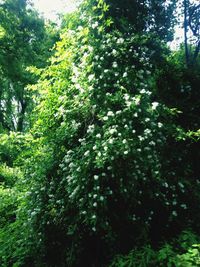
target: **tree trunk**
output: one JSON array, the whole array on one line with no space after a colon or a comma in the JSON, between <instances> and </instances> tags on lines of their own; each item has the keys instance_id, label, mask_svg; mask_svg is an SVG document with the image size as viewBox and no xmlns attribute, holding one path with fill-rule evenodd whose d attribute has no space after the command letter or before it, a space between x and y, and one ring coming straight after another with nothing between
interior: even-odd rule
<instances>
[{"instance_id":1,"label":"tree trunk","mask_svg":"<svg viewBox=\"0 0 200 267\"><path fill-rule=\"evenodd\" d=\"M24 122L26 107L27 105L25 101L23 99L21 102L20 100L21 107L21 111L19 115L17 126L17 131L22 132L24 127Z\"/></svg>"},{"instance_id":2,"label":"tree trunk","mask_svg":"<svg viewBox=\"0 0 200 267\"><path fill-rule=\"evenodd\" d=\"M184 0L184 4L183 2L184 6L184 38L185 54L185 58L187 67L189 67L190 59L189 61L189 56L188 41L187 33L188 31L188 24L187 17L188 9L188 5L187 0Z\"/></svg>"}]
</instances>

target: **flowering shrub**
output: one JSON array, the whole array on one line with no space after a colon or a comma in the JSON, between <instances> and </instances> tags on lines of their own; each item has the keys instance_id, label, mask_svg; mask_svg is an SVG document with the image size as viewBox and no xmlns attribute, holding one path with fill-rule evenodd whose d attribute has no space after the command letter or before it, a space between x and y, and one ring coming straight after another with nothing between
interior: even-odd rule
<instances>
[{"instance_id":1,"label":"flowering shrub","mask_svg":"<svg viewBox=\"0 0 200 267\"><path fill-rule=\"evenodd\" d=\"M52 63L41 75L41 81L34 87L42 93L42 100L39 107L39 113L34 130L34 136L40 136L40 147L33 161L41 168L35 169L31 163L31 178L27 215L39 241L39 247L45 247L46 256L50 262L54 260L56 265L60 261L73 265L78 259L88 264L85 258L87 254L92 252L92 261L99 260L99 253L104 256L104 261L121 248L123 240L127 240L127 250L134 242L141 242L147 237L154 239L154 231L160 234L160 239L183 219L181 228L187 225L188 208L191 203L186 200L184 196L188 192L187 183L184 179L180 180L174 172L166 173L164 161L166 161L165 152L168 140L173 139L179 134L176 128L170 121L174 111L156 101L153 93L154 81L154 71L151 61L151 51L148 45L148 40L143 36L138 36L134 34L123 34L117 31L103 34L97 29L98 23L93 21L86 27L80 26L75 30L69 30L62 35L62 39L57 45L56 56L52 59ZM56 254L62 254L62 258L56 258Z\"/></svg>"}]
</instances>

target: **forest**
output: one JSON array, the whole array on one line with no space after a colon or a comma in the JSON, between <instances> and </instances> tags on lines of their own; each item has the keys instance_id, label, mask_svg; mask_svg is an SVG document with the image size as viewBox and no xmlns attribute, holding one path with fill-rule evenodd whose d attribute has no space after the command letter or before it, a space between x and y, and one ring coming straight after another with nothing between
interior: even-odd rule
<instances>
[{"instance_id":1,"label":"forest","mask_svg":"<svg viewBox=\"0 0 200 267\"><path fill-rule=\"evenodd\" d=\"M77 9L70 13L60 15L59 24L43 18L30 0L0 0L0 267L200 267L200 1L191 0L82 0L77 3ZM179 42L175 49L170 45L175 41L176 27L182 28Z\"/></svg>"}]
</instances>

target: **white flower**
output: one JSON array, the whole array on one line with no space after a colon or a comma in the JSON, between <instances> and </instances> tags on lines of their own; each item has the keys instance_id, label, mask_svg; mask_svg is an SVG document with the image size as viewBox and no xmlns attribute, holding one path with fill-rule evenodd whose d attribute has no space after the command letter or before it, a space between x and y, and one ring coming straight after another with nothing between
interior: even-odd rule
<instances>
[{"instance_id":1,"label":"white flower","mask_svg":"<svg viewBox=\"0 0 200 267\"><path fill-rule=\"evenodd\" d=\"M118 40L117 38L117 44L123 44L124 43L124 39L123 38L119 38Z\"/></svg>"},{"instance_id":2,"label":"white flower","mask_svg":"<svg viewBox=\"0 0 200 267\"><path fill-rule=\"evenodd\" d=\"M93 214L92 219L96 219L96 215L94 215Z\"/></svg>"},{"instance_id":3,"label":"white flower","mask_svg":"<svg viewBox=\"0 0 200 267\"><path fill-rule=\"evenodd\" d=\"M163 125L161 122L158 122L158 126L160 129Z\"/></svg>"},{"instance_id":4,"label":"white flower","mask_svg":"<svg viewBox=\"0 0 200 267\"><path fill-rule=\"evenodd\" d=\"M91 25L94 30L97 26L98 28L98 22L97 21Z\"/></svg>"},{"instance_id":5,"label":"white flower","mask_svg":"<svg viewBox=\"0 0 200 267\"><path fill-rule=\"evenodd\" d=\"M110 139L109 142L109 144L113 144L114 140L112 139Z\"/></svg>"},{"instance_id":6,"label":"white flower","mask_svg":"<svg viewBox=\"0 0 200 267\"><path fill-rule=\"evenodd\" d=\"M154 110L158 107L159 103L157 102L153 102L152 105L152 110Z\"/></svg>"},{"instance_id":7,"label":"white flower","mask_svg":"<svg viewBox=\"0 0 200 267\"><path fill-rule=\"evenodd\" d=\"M88 130L87 128L87 133L93 133L94 131L94 125L89 125Z\"/></svg>"},{"instance_id":8,"label":"white flower","mask_svg":"<svg viewBox=\"0 0 200 267\"><path fill-rule=\"evenodd\" d=\"M115 129L111 129L109 132L111 135L115 133L116 132L118 131Z\"/></svg>"},{"instance_id":9,"label":"white flower","mask_svg":"<svg viewBox=\"0 0 200 267\"><path fill-rule=\"evenodd\" d=\"M180 205L183 209L187 209L187 208L186 204L182 204Z\"/></svg>"},{"instance_id":10,"label":"white flower","mask_svg":"<svg viewBox=\"0 0 200 267\"><path fill-rule=\"evenodd\" d=\"M114 116L114 113L112 111L108 111L107 116Z\"/></svg>"},{"instance_id":11,"label":"white flower","mask_svg":"<svg viewBox=\"0 0 200 267\"><path fill-rule=\"evenodd\" d=\"M184 188L184 184L183 184L180 182L178 182L178 184L180 188Z\"/></svg>"},{"instance_id":12,"label":"white flower","mask_svg":"<svg viewBox=\"0 0 200 267\"><path fill-rule=\"evenodd\" d=\"M32 217L36 215L36 212L34 211L30 213L32 214L31 215Z\"/></svg>"},{"instance_id":13,"label":"white flower","mask_svg":"<svg viewBox=\"0 0 200 267\"><path fill-rule=\"evenodd\" d=\"M82 26L78 26L78 31L80 31L84 28Z\"/></svg>"},{"instance_id":14,"label":"white flower","mask_svg":"<svg viewBox=\"0 0 200 267\"><path fill-rule=\"evenodd\" d=\"M132 103L131 101L126 101L127 108L128 107L130 107Z\"/></svg>"},{"instance_id":15,"label":"white flower","mask_svg":"<svg viewBox=\"0 0 200 267\"><path fill-rule=\"evenodd\" d=\"M167 189L169 187L167 182L165 182L164 185Z\"/></svg>"},{"instance_id":16,"label":"white flower","mask_svg":"<svg viewBox=\"0 0 200 267\"><path fill-rule=\"evenodd\" d=\"M97 138L101 138L101 134L100 133L96 135Z\"/></svg>"},{"instance_id":17,"label":"white flower","mask_svg":"<svg viewBox=\"0 0 200 267\"><path fill-rule=\"evenodd\" d=\"M153 141L152 140L149 144L153 146L155 146L155 142Z\"/></svg>"},{"instance_id":18,"label":"white flower","mask_svg":"<svg viewBox=\"0 0 200 267\"><path fill-rule=\"evenodd\" d=\"M145 134L147 135L151 133L151 130L149 129L145 129L144 131L144 135Z\"/></svg>"},{"instance_id":19,"label":"white flower","mask_svg":"<svg viewBox=\"0 0 200 267\"><path fill-rule=\"evenodd\" d=\"M175 210L174 212L173 210L172 215L176 217L177 216L177 212Z\"/></svg>"},{"instance_id":20,"label":"white flower","mask_svg":"<svg viewBox=\"0 0 200 267\"><path fill-rule=\"evenodd\" d=\"M84 156L88 156L90 152L89 150L85 152L84 155Z\"/></svg>"},{"instance_id":21,"label":"white flower","mask_svg":"<svg viewBox=\"0 0 200 267\"><path fill-rule=\"evenodd\" d=\"M146 92L145 88L144 90L143 88L140 92L141 94L145 94Z\"/></svg>"},{"instance_id":22,"label":"white flower","mask_svg":"<svg viewBox=\"0 0 200 267\"><path fill-rule=\"evenodd\" d=\"M175 200L173 200L172 204L175 205L177 205L177 201Z\"/></svg>"},{"instance_id":23,"label":"white flower","mask_svg":"<svg viewBox=\"0 0 200 267\"><path fill-rule=\"evenodd\" d=\"M123 78L126 78L128 76L127 72L124 72L123 74Z\"/></svg>"},{"instance_id":24,"label":"white flower","mask_svg":"<svg viewBox=\"0 0 200 267\"><path fill-rule=\"evenodd\" d=\"M97 194L95 194L94 193L93 198L97 198Z\"/></svg>"},{"instance_id":25,"label":"white flower","mask_svg":"<svg viewBox=\"0 0 200 267\"><path fill-rule=\"evenodd\" d=\"M124 155L127 155L128 153L128 151L124 151Z\"/></svg>"},{"instance_id":26,"label":"white flower","mask_svg":"<svg viewBox=\"0 0 200 267\"><path fill-rule=\"evenodd\" d=\"M76 165L74 163L70 163L69 166L71 168L72 168ZM88 152L89 152L89 151L88 150Z\"/></svg>"},{"instance_id":27,"label":"white flower","mask_svg":"<svg viewBox=\"0 0 200 267\"><path fill-rule=\"evenodd\" d=\"M80 84L76 83L78 84L75 84L75 88L81 90L82 89Z\"/></svg>"},{"instance_id":28,"label":"white flower","mask_svg":"<svg viewBox=\"0 0 200 267\"><path fill-rule=\"evenodd\" d=\"M112 66L114 67L112 68L117 68L118 66L117 62L113 62Z\"/></svg>"},{"instance_id":29,"label":"white flower","mask_svg":"<svg viewBox=\"0 0 200 267\"><path fill-rule=\"evenodd\" d=\"M88 78L89 82L93 80L95 76L96 75L92 74L88 76Z\"/></svg>"},{"instance_id":30,"label":"white flower","mask_svg":"<svg viewBox=\"0 0 200 267\"><path fill-rule=\"evenodd\" d=\"M131 97L127 94L124 94L124 98L127 102L130 98Z\"/></svg>"},{"instance_id":31,"label":"white flower","mask_svg":"<svg viewBox=\"0 0 200 267\"><path fill-rule=\"evenodd\" d=\"M103 119L105 121L109 120L108 119L108 116L104 116Z\"/></svg>"},{"instance_id":32,"label":"white flower","mask_svg":"<svg viewBox=\"0 0 200 267\"><path fill-rule=\"evenodd\" d=\"M139 105L140 103L140 98L136 97L138 98L133 98L133 100L134 100L136 105Z\"/></svg>"},{"instance_id":33,"label":"white flower","mask_svg":"<svg viewBox=\"0 0 200 267\"><path fill-rule=\"evenodd\" d=\"M100 201L103 201L104 199L104 197L102 196L100 196Z\"/></svg>"},{"instance_id":34,"label":"white flower","mask_svg":"<svg viewBox=\"0 0 200 267\"><path fill-rule=\"evenodd\" d=\"M114 49L113 48L112 53L114 56L117 54L117 51Z\"/></svg>"},{"instance_id":35,"label":"white flower","mask_svg":"<svg viewBox=\"0 0 200 267\"><path fill-rule=\"evenodd\" d=\"M98 180L99 178L99 176L98 175L94 175L94 180Z\"/></svg>"},{"instance_id":36,"label":"white flower","mask_svg":"<svg viewBox=\"0 0 200 267\"><path fill-rule=\"evenodd\" d=\"M128 143L127 142L127 140L125 139L121 142L124 144Z\"/></svg>"},{"instance_id":37,"label":"white flower","mask_svg":"<svg viewBox=\"0 0 200 267\"><path fill-rule=\"evenodd\" d=\"M106 146L104 146L104 150L107 151L108 149L108 147Z\"/></svg>"},{"instance_id":38,"label":"white flower","mask_svg":"<svg viewBox=\"0 0 200 267\"><path fill-rule=\"evenodd\" d=\"M145 140L143 139L145 138L140 135L138 135L139 140L141 141Z\"/></svg>"},{"instance_id":39,"label":"white flower","mask_svg":"<svg viewBox=\"0 0 200 267\"><path fill-rule=\"evenodd\" d=\"M95 144L93 147L93 150L96 150L97 148L97 146Z\"/></svg>"},{"instance_id":40,"label":"white flower","mask_svg":"<svg viewBox=\"0 0 200 267\"><path fill-rule=\"evenodd\" d=\"M108 96L111 96L111 93L107 92L106 95L106 96L110 97Z\"/></svg>"},{"instance_id":41,"label":"white flower","mask_svg":"<svg viewBox=\"0 0 200 267\"><path fill-rule=\"evenodd\" d=\"M97 207L97 202L94 202L93 205L95 207Z\"/></svg>"},{"instance_id":42,"label":"white flower","mask_svg":"<svg viewBox=\"0 0 200 267\"><path fill-rule=\"evenodd\" d=\"M94 50L92 46L88 46L88 48L89 52L93 52L93 50Z\"/></svg>"}]
</instances>

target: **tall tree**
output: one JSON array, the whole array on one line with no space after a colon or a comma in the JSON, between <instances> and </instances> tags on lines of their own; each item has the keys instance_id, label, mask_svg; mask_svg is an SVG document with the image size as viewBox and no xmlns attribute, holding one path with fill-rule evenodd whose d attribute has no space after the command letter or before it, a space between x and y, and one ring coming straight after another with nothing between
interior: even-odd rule
<instances>
[{"instance_id":1,"label":"tall tree","mask_svg":"<svg viewBox=\"0 0 200 267\"><path fill-rule=\"evenodd\" d=\"M183 4L184 16L184 38L185 52L186 64L189 68L190 67L195 64L199 54L200 48L200 4L195 3L188 0L184 0L182 4Z\"/></svg>"},{"instance_id":2,"label":"tall tree","mask_svg":"<svg viewBox=\"0 0 200 267\"><path fill-rule=\"evenodd\" d=\"M42 67L46 65L46 61L50 54L50 49L54 42L52 36L48 36L47 30L45 27L44 21L32 7L28 1L24 0L5 0L0 2L0 24L5 34L0 38L0 45L1 49L0 56L0 63L1 67L0 80L1 86L0 93L1 97L0 102L0 113L1 123L3 127L12 130L22 131L26 128L28 123L26 120L28 108L29 108L31 103L30 94L26 88L27 84L34 82L35 79L32 74L31 76L26 69L28 66L32 66Z\"/></svg>"},{"instance_id":3,"label":"tall tree","mask_svg":"<svg viewBox=\"0 0 200 267\"><path fill-rule=\"evenodd\" d=\"M146 33L151 33L163 40L166 41L172 40L173 36L173 27L176 21L175 10L177 2L174 0L166 1L168 0L127 0L123 1L117 0L116 1L112 0L98 1L100 0L88 0L90 1L85 1L85 5L84 5L90 14L95 12L101 16L102 8L104 12L107 19L110 17L113 22L111 27L125 32Z\"/></svg>"}]
</instances>

